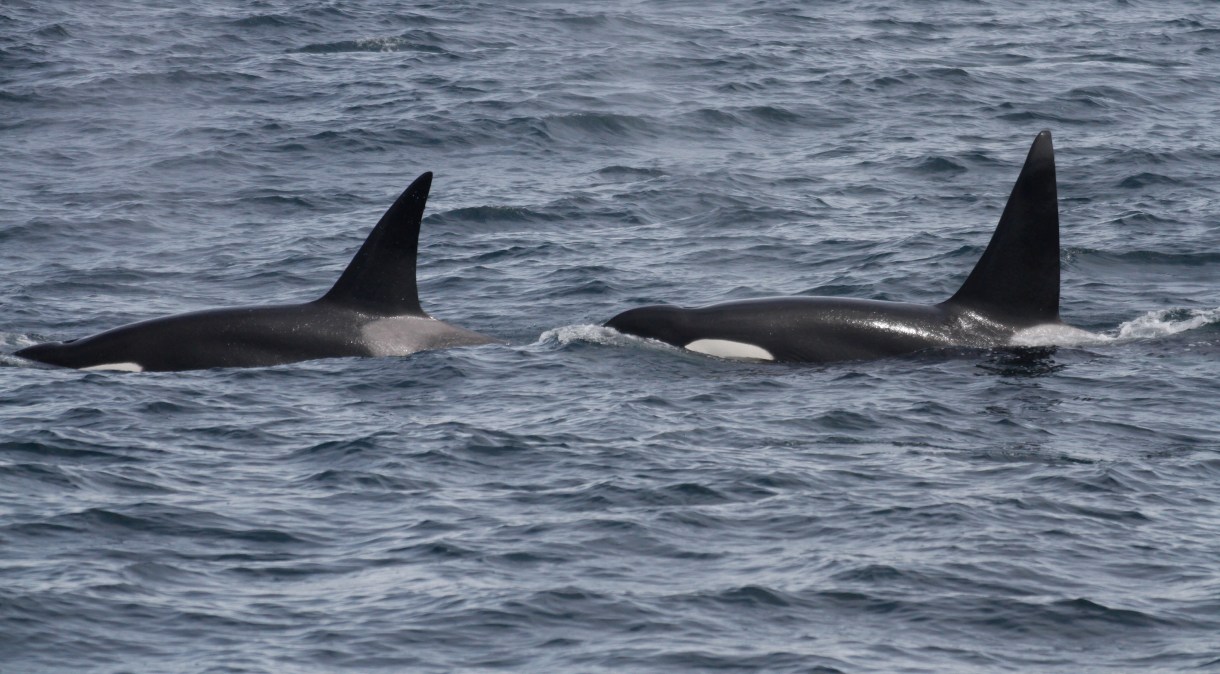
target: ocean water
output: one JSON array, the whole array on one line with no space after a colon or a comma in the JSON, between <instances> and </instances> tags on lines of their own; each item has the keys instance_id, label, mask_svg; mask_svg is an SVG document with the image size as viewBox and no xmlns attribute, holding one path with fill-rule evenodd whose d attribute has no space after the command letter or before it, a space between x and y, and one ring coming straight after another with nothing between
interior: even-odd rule
<instances>
[{"instance_id":1,"label":"ocean water","mask_svg":"<svg viewBox=\"0 0 1220 674\"><path fill-rule=\"evenodd\" d=\"M0 7L0 672L666 671L791 672L1126 672L1220 671L1220 3L1200 2L718 2L235 2L5 0ZM956 290L985 246L1033 136L1044 127L1055 133L1062 218L1062 318L1093 335L1041 335L1023 349L940 353L826 366L733 363L650 345L595 327L622 309L658 301L689 305L786 293L937 302ZM396 193L423 170L436 175L419 251L422 302L435 316L508 342L397 358L324 360L262 369L131 375L38 368L10 354L36 341L77 337L135 320L218 306L306 301L324 293Z\"/></svg>"}]
</instances>

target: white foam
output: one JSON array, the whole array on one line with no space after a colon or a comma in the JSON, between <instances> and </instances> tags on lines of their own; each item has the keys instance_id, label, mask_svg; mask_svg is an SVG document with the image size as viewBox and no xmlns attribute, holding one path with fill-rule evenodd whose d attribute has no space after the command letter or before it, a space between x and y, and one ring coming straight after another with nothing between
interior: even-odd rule
<instances>
[{"instance_id":1,"label":"white foam","mask_svg":"<svg viewBox=\"0 0 1220 674\"><path fill-rule=\"evenodd\" d=\"M566 346L577 343L588 343L620 346L630 343L633 338L610 328L598 325L584 324L564 326L546 331L539 336L538 343L556 343L561 346Z\"/></svg>"},{"instance_id":2,"label":"white foam","mask_svg":"<svg viewBox=\"0 0 1220 674\"><path fill-rule=\"evenodd\" d=\"M144 368L137 363L131 362L122 362L118 363L113 363L103 364L81 368L80 369L84 371L109 371L132 372L143 372Z\"/></svg>"},{"instance_id":3,"label":"white foam","mask_svg":"<svg viewBox=\"0 0 1220 674\"><path fill-rule=\"evenodd\" d=\"M730 340L712 339L699 339L684 346L687 350L712 356L730 359L746 359L751 360L774 361L774 356L767 350L755 345Z\"/></svg>"},{"instance_id":4,"label":"white foam","mask_svg":"<svg viewBox=\"0 0 1220 674\"><path fill-rule=\"evenodd\" d=\"M1152 311L1119 326L1116 338L1120 340L1151 339L1180 333L1220 322L1220 308L1208 310L1190 310L1176 309Z\"/></svg>"},{"instance_id":5,"label":"white foam","mask_svg":"<svg viewBox=\"0 0 1220 674\"><path fill-rule=\"evenodd\" d=\"M1010 346L1056 346L1079 347L1159 338L1199 328L1220 322L1220 308L1208 310L1174 309L1150 311L1139 317L1121 324L1115 330L1104 333L1094 333L1063 324L1046 324L1019 331L1010 338Z\"/></svg>"},{"instance_id":6,"label":"white foam","mask_svg":"<svg viewBox=\"0 0 1220 674\"><path fill-rule=\"evenodd\" d=\"M0 332L0 345L7 347L23 348L34 345L40 343L30 336L25 334L4 332Z\"/></svg>"}]
</instances>

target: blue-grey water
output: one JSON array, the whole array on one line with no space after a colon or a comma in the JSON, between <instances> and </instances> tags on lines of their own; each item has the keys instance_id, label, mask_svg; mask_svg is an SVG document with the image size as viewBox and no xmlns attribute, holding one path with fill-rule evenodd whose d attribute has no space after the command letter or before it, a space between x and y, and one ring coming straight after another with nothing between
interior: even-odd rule
<instances>
[{"instance_id":1,"label":"blue-grey water","mask_svg":"<svg viewBox=\"0 0 1220 674\"><path fill-rule=\"evenodd\" d=\"M1220 8L1215 1L1026 3L1004 0L929 2L497 2L3 0L0 20L0 672L663 671L800 672L1085 672L1220 671ZM824 367L727 362L645 344L594 327L622 309L658 301L690 305L786 293L937 302L955 291L984 247L1035 133L1054 131L1062 206L1062 318L1101 337L1037 349L938 353ZM10 355L37 340L74 338L131 321L216 306L307 301L325 292L396 193L426 169L436 173L419 255L423 305L437 317L509 342L398 358L325 360L261 369L135 375L38 367Z\"/></svg>"}]
</instances>

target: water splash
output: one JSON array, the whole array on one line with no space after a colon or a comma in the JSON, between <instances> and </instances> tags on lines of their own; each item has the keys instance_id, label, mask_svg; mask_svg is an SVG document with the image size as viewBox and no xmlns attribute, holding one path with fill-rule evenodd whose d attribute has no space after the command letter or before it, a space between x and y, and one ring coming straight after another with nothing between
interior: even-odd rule
<instances>
[{"instance_id":1,"label":"water splash","mask_svg":"<svg viewBox=\"0 0 1220 674\"><path fill-rule=\"evenodd\" d=\"M0 331L0 351L8 353L39 343L38 340L27 334Z\"/></svg>"},{"instance_id":2,"label":"water splash","mask_svg":"<svg viewBox=\"0 0 1220 674\"><path fill-rule=\"evenodd\" d=\"M1184 309L1174 309L1151 311L1137 318L1120 325L1117 331L1116 340L1154 339L1200 328L1220 322L1220 308L1208 310Z\"/></svg>"},{"instance_id":3,"label":"water splash","mask_svg":"<svg viewBox=\"0 0 1220 674\"><path fill-rule=\"evenodd\" d=\"M1011 338L1010 345L1023 347L1050 346L1083 347L1119 342L1156 339L1203 327L1220 322L1220 308L1208 310L1184 309L1169 309L1149 311L1143 315L1119 325L1113 332L1095 333L1066 325L1042 325L1020 331Z\"/></svg>"},{"instance_id":4,"label":"water splash","mask_svg":"<svg viewBox=\"0 0 1220 674\"><path fill-rule=\"evenodd\" d=\"M606 327L590 324L564 326L546 331L539 336L537 344L556 346L561 348L577 344L594 344L616 346L621 346L633 343L638 343L640 340Z\"/></svg>"}]
</instances>

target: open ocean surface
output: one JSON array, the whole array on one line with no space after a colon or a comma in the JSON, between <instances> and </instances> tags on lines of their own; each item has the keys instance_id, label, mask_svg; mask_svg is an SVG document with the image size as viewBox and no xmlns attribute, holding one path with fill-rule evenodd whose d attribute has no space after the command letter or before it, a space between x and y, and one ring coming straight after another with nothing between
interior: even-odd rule
<instances>
[{"instance_id":1,"label":"open ocean surface","mask_svg":"<svg viewBox=\"0 0 1220 674\"><path fill-rule=\"evenodd\" d=\"M605 2L224 2L3 0L0 20L0 672L663 672L1220 672L1220 2ZM646 344L594 327L623 309L659 301L690 305L786 293L937 302L956 290L987 242L1035 133L1055 133L1061 205L1064 320L1102 337L1057 347L942 353L827 366L733 363ZM396 358L315 361L273 368L134 375L39 368L10 354L36 341L77 337L136 320L203 308L312 300L328 289L391 200L423 170L436 173L419 252L423 306L439 318L510 342Z\"/></svg>"}]
</instances>

